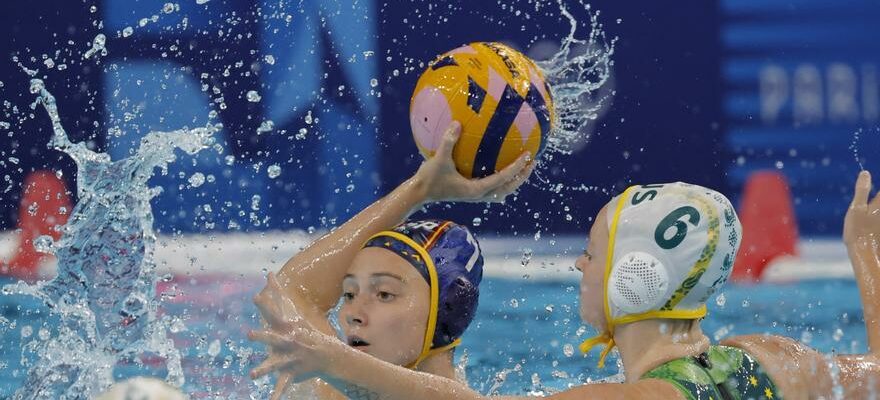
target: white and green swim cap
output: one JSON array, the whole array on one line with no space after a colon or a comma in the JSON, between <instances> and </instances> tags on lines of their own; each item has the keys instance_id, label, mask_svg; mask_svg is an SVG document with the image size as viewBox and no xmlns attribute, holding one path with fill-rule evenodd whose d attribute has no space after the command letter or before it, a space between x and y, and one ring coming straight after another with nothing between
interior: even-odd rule
<instances>
[{"instance_id":1,"label":"white and green swim cap","mask_svg":"<svg viewBox=\"0 0 880 400\"><path fill-rule=\"evenodd\" d=\"M713 190L700 186L678 182L674 183L632 186L611 201L608 208L609 240L604 276L605 287L604 302L607 330L599 336L587 340L580 347L585 353L598 344L605 344L606 348L601 355L599 365L603 367L605 357L614 346L613 334L615 326L641 320L658 318L677 319L697 319L706 315L706 300L725 283L730 275L741 239L741 226L733 207L725 196Z\"/></svg>"}]
</instances>

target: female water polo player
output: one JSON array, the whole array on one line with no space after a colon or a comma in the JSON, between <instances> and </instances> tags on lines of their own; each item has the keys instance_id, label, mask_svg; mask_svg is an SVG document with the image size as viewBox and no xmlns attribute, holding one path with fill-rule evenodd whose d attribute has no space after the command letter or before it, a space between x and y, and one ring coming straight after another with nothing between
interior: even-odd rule
<instances>
[{"instance_id":1,"label":"female water polo player","mask_svg":"<svg viewBox=\"0 0 880 400\"><path fill-rule=\"evenodd\" d=\"M734 337L713 346L700 329L700 320L706 313L705 301L727 280L740 240L740 223L726 197L706 188L680 183L631 187L603 207L591 229L588 250L575 263L582 272L580 313L583 319L603 334L582 344L584 352L598 343L607 346L600 358L600 365L611 348L617 345L624 368L625 382L584 385L550 396L555 399L623 398L628 399L750 399L867 398L880 390L880 325L880 298L875 294L880 288L880 194L869 203L870 175L864 171L857 180L854 199L845 219L844 236L864 304L869 353L843 356L824 355L801 343L783 336L763 335ZM484 397L455 381L403 369L363 356L301 322L290 331L264 333L264 340L287 357L255 369L256 376L277 368L297 377L321 376L336 386L360 387L363 399L478 399Z\"/></svg>"},{"instance_id":2,"label":"female water polo player","mask_svg":"<svg viewBox=\"0 0 880 400\"><path fill-rule=\"evenodd\" d=\"M342 294L343 300L339 314L339 320L347 346L379 360L451 379L455 377L451 350L472 319L476 308L483 261L478 244L466 227L447 221L423 220L397 225L425 203L450 200L465 201L500 201L519 187L526 179L533 168L526 153L502 171L482 179L466 179L457 172L451 154L461 127L454 122L444 136L436 155L424 162L414 176L338 228L313 243L286 263L277 276L269 274L267 287L255 297L255 302L270 328L285 330L290 323L284 319L296 316L325 335L336 335L327 318ZM310 388L320 398L336 398L342 395L317 379ZM290 376L281 373L273 397L279 397ZM269 365L276 360L275 352L270 349ZM259 331L252 338L265 339Z\"/></svg>"}]
</instances>

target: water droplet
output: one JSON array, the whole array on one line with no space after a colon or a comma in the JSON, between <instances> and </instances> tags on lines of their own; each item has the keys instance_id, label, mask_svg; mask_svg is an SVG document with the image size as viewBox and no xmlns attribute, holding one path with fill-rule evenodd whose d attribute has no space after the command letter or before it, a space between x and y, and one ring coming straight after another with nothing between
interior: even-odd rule
<instances>
[{"instance_id":1,"label":"water droplet","mask_svg":"<svg viewBox=\"0 0 880 400\"><path fill-rule=\"evenodd\" d=\"M267 64L271 65L274 65L275 63L275 59L273 55L266 55L264 56L264 60Z\"/></svg>"},{"instance_id":2,"label":"water droplet","mask_svg":"<svg viewBox=\"0 0 880 400\"><path fill-rule=\"evenodd\" d=\"M566 343L563 347L563 352L566 357L572 357L574 354L574 347L571 343Z\"/></svg>"},{"instance_id":3,"label":"water droplet","mask_svg":"<svg viewBox=\"0 0 880 400\"><path fill-rule=\"evenodd\" d=\"M271 132L274 128L274 122L270 120L266 120L261 123L261 124L257 129L257 133L259 134L267 132Z\"/></svg>"},{"instance_id":4,"label":"water droplet","mask_svg":"<svg viewBox=\"0 0 880 400\"><path fill-rule=\"evenodd\" d=\"M272 164L274 165L270 165L267 169L267 174L269 178L273 179L278 177L281 173L281 167L277 164Z\"/></svg>"},{"instance_id":5,"label":"water droplet","mask_svg":"<svg viewBox=\"0 0 880 400\"><path fill-rule=\"evenodd\" d=\"M251 199L251 209L255 211L257 211L260 209L260 205L261 197L260 195L253 195Z\"/></svg>"},{"instance_id":6,"label":"water droplet","mask_svg":"<svg viewBox=\"0 0 880 400\"><path fill-rule=\"evenodd\" d=\"M539 386L541 385L541 381L539 376L537 373L533 373L531 377L533 387L534 386Z\"/></svg>"},{"instance_id":7,"label":"water droplet","mask_svg":"<svg viewBox=\"0 0 880 400\"><path fill-rule=\"evenodd\" d=\"M514 308L518 308L519 304L518 300L514 298L511 298L509 302L510 307Z\"/></svg>"},{"instance_id":8,"label":"water droplet","mask_svg":"<svg viewBox=\"0 0 880 400\"><path fill-rule=\"evenodd\" d=\"M313 121L313 118L310 110L309 110L304 118L305 123L311 125Z\"/></svg>"},{"instance_id":9,"label":"water droplet","mask_svg":"<svg viewBox=\"0 0 880 400\"><path fill-rule=\"evenodd\" d=\"M837 328L834 332L832 337L835 342L839 342L842 338L844 334L842 330L839 328Z\"/></svg>"},{"instance_id":10,"label":"water droplet","mask_svg":"<svg viewBox=\"0 0 880 400\"><path fill-rule=\"evenodd\" d=\"M726 303L726 298L723 292L716 297L716 304L720 307L724 307Z\"/></svg>"},{"instance_id":11,"label":"water droplet","mask_svg":"<svg viewBox=\"0 0 880 400\"><path fill-rule=\"evenodd\" d=\"M813 338L813 334L806 330L802 332L800 340L803 343L809 345L811 342Z\"/></svg>"},{"instance_id":12,"label":"water droplet","mask_svg":"<svg viewBox=\"0 0 880 400\"><path fill-rule=\"evenodd\" d=\"M354 184L350 184L346 186L346 191L347 193L351 193L355 189L355 185Z\"/></svg>"},{"instance_id":13,"label":"water droplet","mask_svg":"<svg viewBox=\"0 0 880 400\"><path fill-rule=\"evenodd\" d=\"M54 240L51 236L47 235L41 235L32 242L36 251L43 253L52 254L54 250Z\"/></svg>"},{"instance_id":14,"label":"water droplet","mask_svg":"<svg viewBox=\"0 0 880 400\"><path fill-rule=\"evenodd\" d=\"M170 326L169 329L172 333L178 333L186 330L186 327L184 323L180 318L174 317Z\"/></svg>"},{"instance_id":15,"label":"water droplet","mask_svg":"<svg viewBox=\"0 0 880 400\"><path fill-rule=\"evenodd\" d=\"M475 217L472 221L472 225L475 227L480 226L482 222L482 219L479 217Z\"/></svg>"},{"instance_id":16,"label":"water droplet","mask_svg":"<svg viewBox=\"0 0 880 400\"><path fill-rule=\"evenodd\" d=\"M39 79L32 79L30 83L30 93L35 94L40 93L45 87L45 85L43 81Z\"/></svg>"},{"instance_id":17,"label":"water droplet","mask_svg":"<svg viewBox=\"0 0 880 400\"><path fill-rule=\"evenodd\" d=\"M373 87L377 87L378 85L378 80L375 78L374 78L370 80L370 86Z\"/></svg>"},{"instance_id":18,"label":"water droplet","mask_svg":"<svg viewBox=\"0 0 880 400\"><path fill-rule=\"evenodd\" d=\"M529 264L532 257L532 249L528 248L527 248L523 250L523 252L521 260L521 264L524 268L525 267Z\"/></svg>"},{"instance_id":19,"label":"water droplet","mask_svg":"<svg viewBox=\"0 0 880 400\"><path fill-rule=\"evenodd\" d=\"M248 101L250 102L254 102L255 103L260 101L261 97L256 91L252 90L247 92L246 96Z\"/></svg>"},{"instance_id":20,"label":"water droplet","mask_svg":"<svg viewBox=\"0 0 880 400\"><path fill-rule=\"evenodd\" d=\"M307 128L300 128L298 132L295 136L296 139L299 140L303 140L305 139L308 132Z\"/></svg>"},{"instance_id":21,"label":"water droplet","mask_svg":"<svg viewBox=\"0 0 880 400\"><path fill-rule=\"evenodd\" d=\"M21 329L21 336L22 338L26 338L30 337L33 333L33 327L29 325L23 325Z\"/></svg>"},{"instance_id":22,"label":"water droplet","mask_svg":"<svg viewBox=\"0 0 880 400\"><path fill-rule=\"evenodd\" d=\"M122 34L123 37L128 37L132 35L133 33L133 28L130 26L128 26L123 29Z\"/></svg>"},{"instance_id":23,"label":"water droplet","mask_svg":"<svg viewBox=\"0 0 880 400\"><path fill-rule=\"evenodd\" d=\"M207 350L207 354L211 357L215 357L220 353L221 347L219 339L215 339L215 340L211 342Z\"/></svg>"},{"instance_id":24,"label":"water droplet","mask_svg":"<svg viewBox=\"0 0 880 400\"><path fill-rule=\"evenodd\" d=\"M192 187L200 187L205 181L205 176L200 172L195 172L188 180L188 181Z\"/></svg>"},{"instance_id":25,"label":"water droplet","mask_svg":"<svg viewBox=\"0 0 880 400\"><path fill-rule=\"evenodd\" d=\"M86 59L90 58L93 55L100 52L102 56L107 56L106 41L106 36L103 34L97 34L93 40L92 47L82 56Z\"/></svg>"},{"instance_id":26,"label":"water droplet","mask_svg":"<svg viewBox=\"0 0 880 400\"><path fill-rule=\"evenodd\" d=\"M177 5L173 3L165 3L162 10L164 13L169 14L175 11L177 7Z\"/></svg>"},{"instance_id":27,"label":"water droplet","mask_svg":"<svg viewBox=\"0 0 880 400\"><path fill-rule=\"evenodd\" d=\"M203 5L201 4L205 4L211 0L196 0L196 4Z\"/></svg>"},{"instance_id":28,"label":"water droplet","mask_svg":"<svg viewBox=\"0 0 880 400\"><path fill-rule=\"evenodd\" d=\"M729 335L733 325L725 325L727 326L723 326L714 332L713 335L715 341L719 341L723 339Z\"/></svg>"},{"instance_id":29,"label":"water droplet","mask_svg":"<svg viewBox=\"0 0 880 400\"><path fill-rule=\"evenodd\" d=\"M567 372L559 370L555 370L551 372L551 374L554 378L563 379L570 379L570 375ZM553 362L559 364L557 363L559 362L555 361ZM554 367L556 366L555 364Z\"/></svg>"}]
</instances>

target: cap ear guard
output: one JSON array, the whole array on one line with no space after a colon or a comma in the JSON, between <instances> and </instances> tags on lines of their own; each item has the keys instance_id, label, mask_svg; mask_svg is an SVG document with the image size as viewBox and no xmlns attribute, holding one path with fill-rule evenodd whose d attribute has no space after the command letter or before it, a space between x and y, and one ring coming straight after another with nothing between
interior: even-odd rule
<instances>
[{"instance_id":1,"label":"cap ear guard","mask_svg":"<svg viewBox=\"0 0 880 400\"><path fill-rule=\"evenodd\" d=\"M433 341L432 348L439 348L453 343L462 335L474 318L479 298L479 288L464 276L460 276L447 283L441 292L443 295L439 302L438 307L437 325Z\"/></svg>"},{"instance_id":2,"label":"cap ear guard","mask_svg":"<svg viewBox=\"0 0 880 400\"><path fill-rule=\"evenodd\" d=\"M613 266L608 282L608 299L611 305L621 310L626 314L638 314L653 310L659 309L667 299L669 288L669 274L666 267L659 259L648 253L639 251L635 251L624 254Z\"/></svg>"}]
</instances>

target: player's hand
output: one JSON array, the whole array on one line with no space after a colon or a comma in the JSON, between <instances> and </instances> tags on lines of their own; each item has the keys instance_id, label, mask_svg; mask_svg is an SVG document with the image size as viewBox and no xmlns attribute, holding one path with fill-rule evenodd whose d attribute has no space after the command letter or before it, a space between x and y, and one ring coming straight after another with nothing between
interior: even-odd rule
<instances>
[{"instance_id":1,"label":"player's hand","mask_svg":"<svg viewBox=\"0 0 880 400\"><path fill-rule=\"evenodd\" d=\"M844 226L844 241L847 245L851 245L861 241L867 241L867 244L871 244L876 248L880 248L880 194L876 195L870 200L870 193L872 185L870 172L866 171L862 171L859 175L856 183L852 202L845 217Z\"/></svg>"},{"instance_id":2,"label":"player's hand","mask_svg":"<svg viewBox=\"0 0 880 400\"><path fill-rule=\"evenodd\" d=\"M531 155L527 152L522 154L515 162L501 170L485 178L469 179L459 173L453 160L453 150L460 136L462 126L457 122L453 122L445 132L441 142L432 158L425 160L413 178L419 186L426 201L502 202L508 195L514 192L526 181L533 170L536 163L532 161Z\"/></svg>"}]
</instances>

